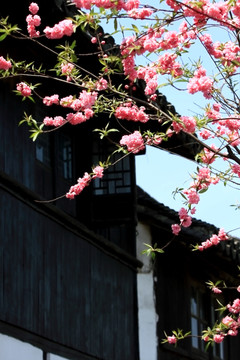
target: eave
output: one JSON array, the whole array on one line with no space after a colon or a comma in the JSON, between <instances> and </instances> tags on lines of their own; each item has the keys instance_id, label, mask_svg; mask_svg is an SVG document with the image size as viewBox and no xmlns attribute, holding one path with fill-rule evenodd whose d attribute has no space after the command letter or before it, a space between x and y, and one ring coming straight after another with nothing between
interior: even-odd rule
<instances>
[{"instance_id":1,"label":"eave","mask_svg":"<svg viewBox=\"0 0 240 360\"><path fill-rule=\"evenodd\" d=\"M145 192L139 187L137 187L137 209L138 221L141 221L151 226L159 229L159 231L165 231L172 235L171 225L179 222L178 212L170 208L157 201ZM179 240L189 247L190 243L199 243L218 233L219 229L212 224L193 218L191 227L186 228L182 228L179 238ZM229 240L221 242L218 246L208 250L205 250L204 253L211 253L211 257L214 254L223 258L231 262L233 266L240 265L240 238L230 236Z\"/></svg>"}]
</instances>

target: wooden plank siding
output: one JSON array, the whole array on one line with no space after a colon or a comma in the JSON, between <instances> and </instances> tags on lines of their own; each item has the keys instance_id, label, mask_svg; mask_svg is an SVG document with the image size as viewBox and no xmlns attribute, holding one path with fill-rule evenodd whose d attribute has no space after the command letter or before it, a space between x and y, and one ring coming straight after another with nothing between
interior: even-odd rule
<instances>
[{"instance_id":1,"label":"wooden plank siding","mask_svg":"<svg viewBox=\"0 0 240 360\"><path fill-rule=\"evenodd\" d=\"M0 226L1 271L0 284L1 293L0 300L0 321L8 323L39 336L100 359L113 360L137 360L136 302L135 295L136 288L134 267L121 260L121 256L111 256L111 251L107 252L87 241L85 236L78 236L50 218L34 209L2 188L0 188L1 213Z\"/></svg>"},{"instance_id":2,"label":"wooden plank siding","mask_svg":"<svg viewBox=\"0 0 240 360\"><path fill-rule=\"evenodd\" d=\"M35 185L34 186L35 175L33 170L35 158L33 155L35 152L35 144L29 139L28 128L25 126L18 127L18 123L23 117L23 108L21 103L12 92L15 87L14 81L11 81L7 84L1 84L0 91L0 129L1 133L0 150L0 169L29 188L33 190Z\"/></svg>"}]
</instances>

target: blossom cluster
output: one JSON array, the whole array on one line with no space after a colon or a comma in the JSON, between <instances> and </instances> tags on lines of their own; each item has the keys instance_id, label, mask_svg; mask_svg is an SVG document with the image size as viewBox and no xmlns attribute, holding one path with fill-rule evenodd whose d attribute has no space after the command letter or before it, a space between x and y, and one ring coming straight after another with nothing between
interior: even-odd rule
<instances>
[{"instance_id":1,"label":"blossom cluster","mask_svg":"<svg viewBox=\"0 0 240 360\"><path fill-rule=\"evenodd\" d=\"M183 195L184 193L187 197L189 205L198 204L200 200L200 197L196 189L192 187L193 188L191 188L184 190L183 191Z\"/></svg>"},{"instance_id":2,"label":"blossom cluster","mask_svg":"<svg viewBox=\"0 0 240 360\"><path fill-rule=\"evenodd\" d=\"M202 163L207 164L205 165L209 165L211 164L217 159L217 155L219 150L216 146L215 144L211 144L207 149L206 146L200 154L199 152L199 157ZM208 148L210 147L213 151L212 151Z\"/></svg>"},{"instance_id":3,"label":"blossom cluster","mask_svg":"<svg viewBox=\"0 0 240 360\"><path fill-rule=\"evenodd\" d=\"M152 9L145 7L141 9L139 9L140 1L138 0L126 0L128 1L120 0L113 1L111 0L70 0L79 8L83 8L89 10L90 10L93 5L94 5L100 8L110 9L123 10L127 11L128 16L134 19L144 19L149 16L152 15L153 11Z\"/></svg>"},{"instance_id":4,"label":"blossom cluster","mask_svg":"<svg viewBox=\"0 0 240 360\"><path fill-rule=\"evenodd\" d=\"M179 121L173 121L172 123L172 127L175 133L178 134L181 130L188 133L194 133L196 129L196 121L193 117L185 116L181 116L179 119Z\"/></svg>"},{"instance_id":5,"label":"blossom cluster","mask_svg":"<svg viewBox=\"0 0 240 360\"><path fill-rule=\"evenodd\" d=\"M240 310L240 299L235 299L232 305L228 304L226 308L227 308L230 314L224 317L219 324L216 324L216 327L212 330L214 331L206 331L205 335L202 337L205 342L212 341L215 343L219 343L223 342L224 338L229 335L230 336L237 336L240 326L240 318L239 314ZM235 315L231 315L231 313L233 314Z\"/></svg>"},{"instance_id":6,"label":"blossom cluster","mask_svg":"<svg viewBox=\"0 0 240 360\"><path fill-rule=\"evenodd\" d=\"M240 299L236 298L232 303L227 304L226 309L227 310L229 314L222 319L219 325L217 323L216 332L213 337L213 341L217 342L218 343L222 342L225 336L229 335L230 336L237 336L240 326ZM240 286L238 286L236 291L240 292ZM205 341L210 340L204 338Z\"/></svg>"},{"instance_id":7,"label":"blossom cluster","mask_svg":"<svg viewBox=\"0 0 240 360\"><path fill-rule=\"evenodd\" d=\"M191 226L192 222L192 217L188 214L188 210L184 209L186 208L181 208L178 213L180 222L180 224L175 224L171 225L172 231L172 232L174 235L178 235L181 230L181 227L187 227Z\"/></svg>"},{"instance_id":8,"label":"blossom cluster","mask_svg":"<svg viewBox=\"0 0 240 360\"><path fill-rule=\"evenodd\" d=\"M163 26L155 31L151 28L148 29L147 34L140 37L130 36L123 40L121 46L122 62L125 74L131 82L135 81L137 79L142 79L146 82L145 93L147 95L152 95L156 90L158 85L157 80L157 74L170 74L176 78L184 74L180 64L176 60L178 54L172 54L167 52L160 56L158 60L150 66L140 67L136 70L135 56L144 54L146 52L153 53L159 49L163 50L176 49L180 52L183 48L188 46L186 40L186 36L188 39L187 31L184 38L181 32L171 31L167 31Z\"/></svg>"},{"instance_id":9,"label":"blossom cluster","mask_svg":"<svg viewBox=\"0 0 240 360\"><path fill-rule=\"evenodd\" d=\"M56 24L52 28L48 26L43 31L48 39L61 39L64 35L69 36L70 36L73 34L74 30L74 28L72 20L68 19L65 19Z\"/></svg>"},{"instance_id":10,"label":"blossom cluster","mask_svg":"<svg viewBox=\"0 0 240 360\"><path fill-rule=\"evenodd\" d=\"M197 248L200 252L201 251L205 250L213 246L215 246L219 244L222 241L228 240L229 238L228 236L223 229L220 229L218 233L218 235L214 234L208 239L203 242L199 245L196 245L195 248L196 250Z\"/></svg>"},{"instance_id":11,"label":"blossom cluster","mask_svg":"<svg viewBox=\"0 0 240 360\"><path fill-rule=\"evenodd\" d=\"M101 77L98 81L96 81L95 85L95 89L98 91L102 91L107 89L108 88L108 84L107 80Z\"/></svg>"},{"instance_id":12,"label":"blossom cluster","mask_svg":"<svg viewBox=\"0 0 240 360\"><path fill-rule=\"evenodd\" d=\"M144 90L146 95L151 95L155 93L158 85L157 78L157 69L153 66L148 66L146 67L140 67L137 72L137 78L139 79L143 79L145 82L146 83L145 90Z\"/></svg>"},{"instance_id":13,"label":"blossom cluster","mask_svg":"<svg viewBox=\"0 0 240 360\"><path fill-rule=\"evenodd\" d=\"M36 27L40 26L41 22L41 19L39 15L37 15L38 11L39 11L39 7L37 3L33 3L33 2L29 5L29 9L30 13L26 18L27 26L27 30L30 37L38 37L40 34L40 32L36 30Z\"/></svg>"},{"instance_id":14,"label":"blossom cluster","mask_svg":"<svg viewBox=\"0 0 240 360\"><path fill-rule=\"evenodd\" d=\"M129 152L131 152L135 154L139 152L140 151L145 149L144 141L140 132L139 131L135 131L135 132L129 135L125 135L121 138L120 143L120 145L125 146L123 145L127 146L128 153Z\"/></svg>"},{"instance_id":15,"label":"blossom cluster","mask_svg":"<svg viewBox=\"0 0 240 360\"><path fill-rule=\"evenodd\" d=\"M57 94L56 94L49 96L45 96L43 100L43 104L47 106L50 106L54 104L58 105L59 103L59 95Z\"/></svg>"},{"instance_id":16,"label":"blossom cluster","mask_svg":"<svg viewBox=\"0 0 240 360\"><path fill-rule=\"evenodd\" d=\"M122 119L134 121L138 121L144 123L145 123L149 120L149 116L145 113L146 108L142 106L139 108L135 105L134 105L130 102L126 103L124 103L124 104L116 108L115 112L115 116L119 119Z\"/></svg>"},{"instance_id":17,"label":"blossom cluster","mask_svg":"<svg viewBox=\"0 0 240 360\"><path fill-rule=\"evenodd\" d=\"M216 176L211 176L211 172L209 168L207 167L201 167L203 168L199 168L197 173L194 179L194 183L190 186L192 186L192 189L196 189L198 191L202 191L200 190L206 189L212 184L216 184L219 182L219 178ZM191 203L193 202L188 201Z\"/></svg>"},{"instance_id":18,"label":"blossom cluster","mask_svg":"<svg viewBox=\"0 0 240 360\"><path fill-rule=\"evenodd\" d=\"M97 99L97 92L88 92L84 90L79 94L78 98L72 95L59 99L59 95L55 94L50 96L44 96L43 102L46 106L50 106L54 104L56 105L60 105L65 108L69 108L76 112L75 113L71 112L67 114L65 119L61 116L57 116L53 118L51 117L44 117L43 123L48 126L60 126L67 122L73 125L79 124L93 117L94 113L92 107Z\"/></svg>"},{"instance_id":19,"label":"blossom cluster","mask_svg":"<svg viewBox=\"0 0 240 360\"><path fill-rule=\"evenodd\" d=\"M44 125L49 126L53 126L58 127L63 125L68 121L66 120L61 116L50 117L46 116L43 121Z\"/></svg>"},{"instance_id":20,"label":"blossom cluster","mask_svg":"<svg viewBox=\"0 0 240 360\"><path fill-rule=\"evenodd\" d=\"M235 314L239 314L240 312L240 299L238 298L234 300L232 304L233 305L229 304L228 303L227 308L229 312Z\"/></svg>"},{"instance_id":21,"label":"blossom cluster","mask_svg":"<svg viewBox=\"0 0 240 360\"><path fill-rule=\"evenodd\" d=\"M237 319L237 321L232 318L233 317L227 316L222 319L222 324L226 326L227 330L227 335L234 336L236 336L238 333L238 329L240 326L240 318ZM239 299L235 299L233 303L233 306L234 308L239 306Z\"/></svg>"},{"instance_id":22,"label":"blossom cluster","mask_svg":"<svg viewBox=\"0 0 240 360\"><path fill-rule=\"evenodd\" d=\"M78 179L76 184L70 187L69 191L66 194L66 198L71 199L73 199L82 192L85 187L89 185L92 179L98 178L102 178L104 169L102 166L99 165L93 168L93 172L94 173L90 174L86 172L85 173L83 177Z\"/></svg>"},{"instance_id":23,"label":"blossom cluster","mask_svg":"<svg viewBox=\"0 0 240 360\"><path fill-rule=\"evenodd\" d=\"M138 8L140 4L140 0L129 0L126 2L122 0L118 0L114 1L110 0L70 0L79 8L91 9L91 6L95 5L95 6L107 9L115 9L119 10L123 9L127 10L131 10L135 8Z\"/></svg>"},{"instance_id":24,"label":"blossom cluster","mask_svg":"<svg viewBox=\"0 0 240 360\"><path fill-rule=\"evenodd\" d=\"M182 74L183 76L183 70L180 64L176 61L177 55L178 54L172 54L168 52L166 52L166 53L160 56L158 60L158 68L160 73L163 74L170 74L174 77L180 77Z\"/></svg>"},{"instance_id":25,"label":"blossom cluster","mask_svg":"<svg viewBox=\"0 0 240 360\"><path fill-rule=\"evenodd\" d=\"M203 330L202 335L202 340L206 342L212 343L216 343L218 344L222 342L226 336L237 336L239 331L240 325L240 299L238 298L231 303L230 303L222 309L229 312L220 321L215 323L212 329L208 326L207 330ZM167 336L166 334L166 339L163 340L162 343L176 344L178 341L190 336L192 336L190 332L183 334L181 330L173 331L173 336ZM240 292L240 286L238 286L236 291ZM221 293L221 290L213 292ZM214 286L212 282L209 283ZM213 286L212 290L216 288Z\"/></svg>"},{"instance_id":26,"label":"blossom cluster","mask_svg":"<svg viewBox=\"0 0 240 360\"><path fill-rule=\"evenodd\" d=\"M181 11L185 17L192 17L194 23L197 27L201 28L206 25L209 19L213 20L223 25L228 26L235 25L239 23L238 15L239 15L238 9L238 5L231 6L232 11L237 18L233 18L229 16L229 3L227 2L212 3L206 0L202 0L200 3L196 2L196 3L189 0L183 2L185 3L181 3L175 0L166 0L167 4L176 11ZM201 4L201 6L198 5Z\"/></svg>"},{"instance_id":27,"label":"blossom cluster","mask_svg":"<svg viewBox=\"0 0 240 360\"><path fill-rule=\"evenodd\" d=\"M213 89L213 80L206 76L206 70L201 66L194 72L194 76L190 79L188 84L187 87L189 93L192 94L201 91L206 99L210 99L212 97Z\"/></svg>"},{"instance_id":28,"label":"blossom cluster","mask_svg":"<svg viewBox=\"0 0 240 360\"><path fill-rule=\"evenodd\" d=\"M146 7L141 9L137 9L129 10L128 12L128 16L134 19L144 19L151 16L153 14L153 10L149 8Z\"/></svg>"},{"instance_id":29,"label":"blossom cluster","mask_svg":"<svg viewBox=\"0 0 240 360\"><path fill-rule=\"evenodd\" d=\"M76 184L70 187L69 191L66 195L66 198L70 199L74 199L75 196L80 194L86 186L88 186L91 180L91 177L86 171L83 177L78 179Z\"/></svg>"},{"instance_id":30,"label":"blossom cluster","mask_svg":"<svg viewBox=\"0 0 240 360\"><path fill-rule=\"evenodd\" d=\"M52 27L47 26L43 31L48 39L59 39L63 37L64 35L69 36L73 35L74 30L74 26L72 20L68 19L65 19L56 24L51 28ZM41 25L41 17L37 14L39 10L39 7L37 3L32 2L29 6L29 9L30 13L26 18L27 25L27 29L28 33L31 38L40 36L40 32L35 29Z\"/></svg>"}]
</instances>

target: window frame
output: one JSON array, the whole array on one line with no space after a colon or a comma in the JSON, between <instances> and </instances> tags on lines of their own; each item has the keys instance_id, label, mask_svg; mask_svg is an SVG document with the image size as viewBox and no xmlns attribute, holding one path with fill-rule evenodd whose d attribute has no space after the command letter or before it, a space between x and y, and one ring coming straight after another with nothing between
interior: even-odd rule
<instances>
[{"instance_id":1,"label":"window frame","mask_svg":"<svg viewBox=\"0 0 240 360\"><path fill-rule=\"evenodd\" d=\"M207 328L208 325L213 326L217 320L217 313L215 310L214 300L216 300L216 296L213 294L205 287L199 282L192 280L190 282L189 314L190 318L189 320L191 332L192 332L192 319L197 319L197 325L199 336L199 338L197 338L198 346L193 346L193 338L191 338L191 343L190 345L191 349L191 353L196 355L204 359L219 360L224 360L227 349L227 342L225 341L219 344L214 344L212 348L210 348L206 351L205 349L206 345L201 338L201 331ZM197 296L197 308L195 314L192 311L192 289L196 290ZM201 316L204 312L206 317L202 320Z\"/></svg>"}]
</instances>

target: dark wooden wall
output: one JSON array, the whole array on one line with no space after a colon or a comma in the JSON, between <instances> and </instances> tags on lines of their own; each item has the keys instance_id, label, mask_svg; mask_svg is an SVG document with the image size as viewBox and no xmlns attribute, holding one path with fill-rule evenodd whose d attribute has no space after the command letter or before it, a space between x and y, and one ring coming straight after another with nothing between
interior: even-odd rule
<instances>
[{"instance_id":1,"label":"dark wooden wall","mask_svg":"<svg viewBox=\"0 0 240 360\"><path fill-rule=\"evenodd\" d=\"M137 345L135 283L135 272L133 267L129 266L110 252L95 246L87 241L86 235L78 236L62 225L35 210L6 191L0 189L1 210L0 215L0 263L1 269L0 276L0 320L43 337L97 358L109 360L132 360L137 359Z\"/></svg>"},{"instance_id":2,"label":"dark wooden wall","mask_svg":"<svg viewBox=\"0 0 240 360\"><path fill-rule=\"evenodd\" d=\"M28 128L23 126L18 128L18 123L23 117L23 109L21 100L16 98L12 91L15 89L14 82L11 82L7 84L1 83L0 90L0 126L1 130L0 153L0 169L20 182L29 188L34 189L34 176L33 168L35 159L34 154L35 144L29 139Z\"/></svg>"}]
</instances>

